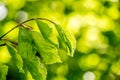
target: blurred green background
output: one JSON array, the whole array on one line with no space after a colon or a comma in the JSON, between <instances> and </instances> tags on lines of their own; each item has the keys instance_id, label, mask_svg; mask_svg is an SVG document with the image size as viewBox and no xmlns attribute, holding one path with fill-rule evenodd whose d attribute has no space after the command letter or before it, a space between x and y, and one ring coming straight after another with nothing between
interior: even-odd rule
<instances>
[{"instance_id":1,"label":"blurred green background","mask_svg":"<svg viewBox=\"0 0 120 80\"><path fill-rule=\"evenodd\" d=\"M2 35L13 27L19 23L31 18L41 17L49 19L61 25L64 29L68 30L75 35L77 42L76 46L77 44L76 50L73 57L72 58L67 56L64 51L61 50L60 56L61 54L63 62L64 63L49 65L47 66L48 70L47 80L120 80L120 20L120 11L119 0L0 0L0 36ZM0 51L0 62L5 63L9 61L10 57L9 53L5 50L6 48L1 46ZM16 40L17 38L18 33L18 29L16 29L5 37L12 40ZM31 23L31 25L35 25L33 24Z\"/></svg>"}]
</instances>

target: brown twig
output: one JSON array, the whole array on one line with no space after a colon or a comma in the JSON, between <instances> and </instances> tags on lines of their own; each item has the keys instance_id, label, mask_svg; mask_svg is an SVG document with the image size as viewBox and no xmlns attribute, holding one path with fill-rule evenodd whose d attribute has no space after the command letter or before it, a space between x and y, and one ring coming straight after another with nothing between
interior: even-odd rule
<instances>
[{"instance_id":1,"label":"brown twig","mask_svg":"<svg viewBox=\"0 0 120 80\"><path fill-rule=\"evenodd\" d=\"M21 26L25 27L27 26L25 26L25 22L26 23L30 21L37 20L45 20L50 22L54 24L56 24L56 23L48 19L44 18L33 18L28 20L27 20L17 25L7 32L1 36L0 35L0 40L9 33L20 26ZM32 27L27 27L28 28L30 29Z\"/></svg>"}]
</instances>

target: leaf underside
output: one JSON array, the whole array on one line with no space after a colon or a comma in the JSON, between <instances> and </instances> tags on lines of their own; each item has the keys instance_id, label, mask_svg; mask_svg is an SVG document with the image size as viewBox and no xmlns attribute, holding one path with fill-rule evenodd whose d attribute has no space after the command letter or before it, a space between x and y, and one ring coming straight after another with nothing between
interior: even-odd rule
<instances>
[{"instance_id":1,"label":"leaf underside","mask_svg":"<svg viewBox=\"0 0 120 80\"><path fill-rule=\"evenodd\" d=\"M0 80L6 80L6 76L8 71L8 66L5 65L0 63Z\"/></svg>"},{"instance_id":2,"label":"leaf underside","mask_svg":"<svg viewBox=\"0 0 120 80\"><path fill-rule=\"evenodd\" d=\"M26 29L22 28L21 27L19 31L18 44L19 44L18 47L18 53L22 56L24 64L24 67L26 67L27 71L25 69L26 73L25 71L26 75L28 70L30 72L32 77L34 78L32 79L39 80L45 80L46 78L47 71L45 71L45 67L43 65L43 68L40 67L42 66L37 64L40 64L40 61L38 61L38 57L37 59L35 48L34 48L32 36L30 31ZM42 70L39 70L40 69ZM43 71L45 72L42 72Z\"/></svg>"},{"instance_id":3,"label":"leaf underside","mask_svg":"<svg viewBox=\"0 0 120 80\"><path fill-rule=\"evenodd\" d=\"M18 41L18 47L14 48L11 44L12 43L6 42L7 46L7 48L11 56L11 60L10 60L13 64L13 66L16 66L19 72L19 73L23 73L26 77L28 73L29 72L33 79L36 80L46 80L47 70L45 66L45 64L61 63L61 58L58 53L60 49L64 49L67 53L68 55L73 56L74 51L76 47L76 41L73 35L68 32L64 31L61 26L57 25L58 24L52 23L55 25L55 29L57 33L58 34L55 34L53 28L51 27L47 24L41 21L37 20L36 21L37 25L39 29L39 32L27 29L28 28L21 27L19 28ZM0 63L0 80L6 80L6 76L8 72L8 69L9 65L7 66L3 64ZM36 54L39 53L39 56Z\"/></svg>"}]
</instances>

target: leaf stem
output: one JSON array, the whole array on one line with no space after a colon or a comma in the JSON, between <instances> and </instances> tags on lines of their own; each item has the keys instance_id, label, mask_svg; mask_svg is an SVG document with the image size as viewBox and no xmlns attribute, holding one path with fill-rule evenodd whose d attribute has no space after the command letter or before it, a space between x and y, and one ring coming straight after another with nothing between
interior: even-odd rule
<instances>
[{"instance_id":1,"label":"leaf stem","mask_svg":"<svg viewBox=\"0 0 120 80\"><path fill-rule=\"evenodd\" d=\"M33 18L29 19L17 25L7 32L1 36L0 35L0 40L5 36L15 29L16 28L18 28L20 26L25 26L22 24L24 24L30 21L37 20L45 20L50 22L54 24L56 24L56 23L48 19L44 18Z\"/></svg>"}]
</instances>

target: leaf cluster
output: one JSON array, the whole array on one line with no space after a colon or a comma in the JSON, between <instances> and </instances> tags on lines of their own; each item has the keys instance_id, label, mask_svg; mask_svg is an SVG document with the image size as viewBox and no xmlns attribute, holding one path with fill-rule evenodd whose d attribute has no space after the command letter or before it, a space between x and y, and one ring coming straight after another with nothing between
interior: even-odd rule
<instances>
[{"instance_id":1,"label":"leaf cluster","mask_svg":"<svg viewBox=\"0 0 120 80\"><path fill-rule=\"evenodd\" d=\"M34 80L46 80L47 71L46 66L46 65L56 63L61 63L61 57L58 55L60 54L59 51L60 49L64 49L68 55L73 56L74 50L76 46L76 42L74 36L64 30L63 29L62 27L55 23L53 23L55 27L55 29L57 33L54 33L54 31L52 27L51 27L47 24L46 23L36 19L36 23L39 29L39 31L35 31L34 29L31 30L30 28L23 25L22 25L19 27L18 42L15 46L8 40L7 41L4 39L6 44L1 46L6 46L8 50L10 55L11 55L11 60L6 64L0 63L0 80L12 79L13 80L27 80L27 76L30 74ZM13 76L16 75L18 76Z\"/></svg>"}]
</instances>

